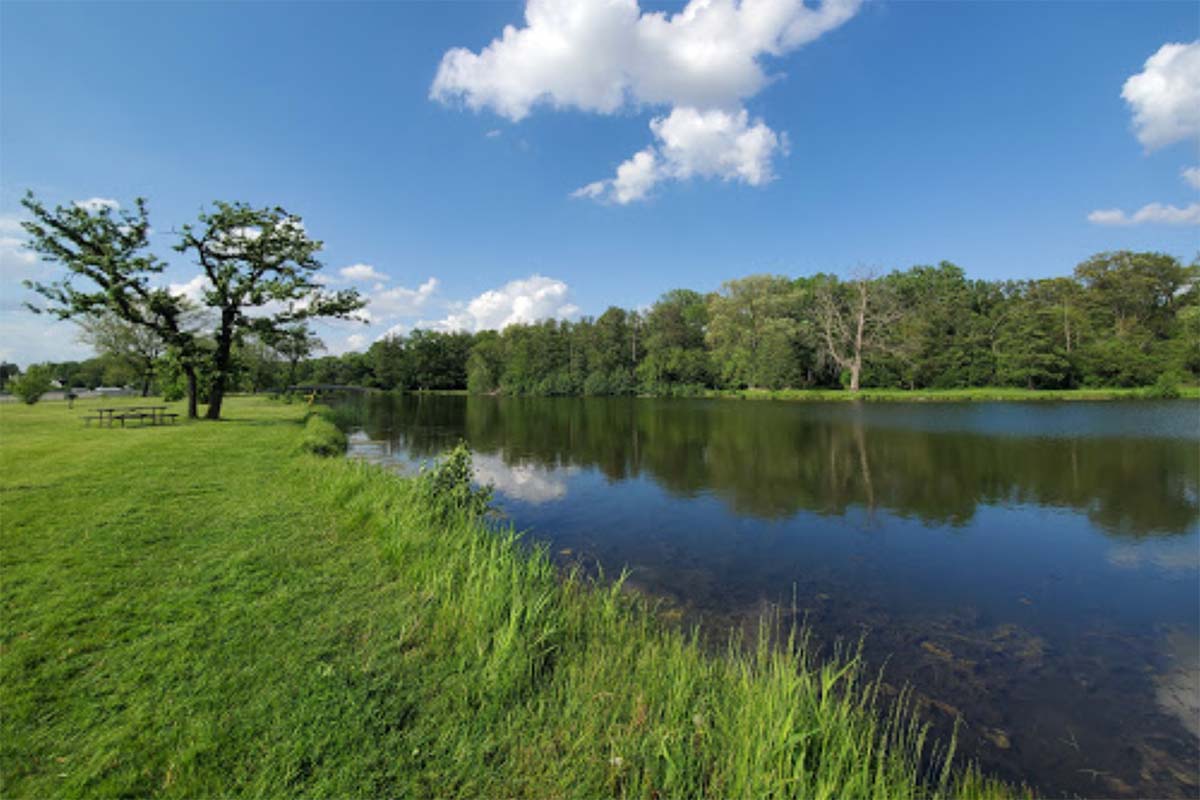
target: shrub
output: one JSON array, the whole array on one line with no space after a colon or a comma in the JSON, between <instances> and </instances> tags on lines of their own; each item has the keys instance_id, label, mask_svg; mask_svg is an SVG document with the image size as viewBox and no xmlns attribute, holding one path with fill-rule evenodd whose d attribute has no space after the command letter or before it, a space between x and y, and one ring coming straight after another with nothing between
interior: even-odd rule
<instances>
[{"instance_id":1,"label":"shrub","mask_svg":"<svg viewBox=\"0 0 1200 800\"><path fill-rule=\"evenodd\" d=\"M1182 381L1182 376L1175 372L1168 371L1161 374L1154 384L1142 390L1143 397L1158 399L1174 399L1181 396L1180 385Z\"/></svg>"},{"instance_id":2,"label":"shrub","mask_svg":"<svg viewBox=\"0 0 1200 800\"><path fill-rule=\"evenodd\" d=\"M183 399L186 395L186 385L178 381L173 381L168 383L164 383L161 388L161 393L163 401L168 402L175 402Z\"/></svg>"},{"instance_id":3,"label":"shrub","mask_svg":"<svg viewBox=\"0 0 1200 800\"><path fill-rule=\"evenodd\" d=\"M49 367L42 365L31 365L24 374L9 382L9 389L26 404L35 404L51 387L51 375Z\"/></svg>"},{"instance_id":4,"label":"shrub","mask_svg":"<svg viewBox=\"0 0 1200 800\"><path fill-rule=\"evenodd\" d=\"M321 456L332 456L344 454L347 447L347 440L345 434L335 425L320 414L313 413L308 416L299 445L301 451Z\"/></svg>"},{"instance_id":5,"label":"shrub","mask_svg":"<svg viewBox=\"0 0 1200 800\"><path fill-rule=\"evenodd\" d=\"M445 516L461 514L471 517L481 516L488 510L492 497L492 487L476 487L473 483L472 453L465 442L461 442L446 453L430 468L422 472L419 479L422 491L430 502L430 507L438 509Z\"/></svg>"}]
</instances>

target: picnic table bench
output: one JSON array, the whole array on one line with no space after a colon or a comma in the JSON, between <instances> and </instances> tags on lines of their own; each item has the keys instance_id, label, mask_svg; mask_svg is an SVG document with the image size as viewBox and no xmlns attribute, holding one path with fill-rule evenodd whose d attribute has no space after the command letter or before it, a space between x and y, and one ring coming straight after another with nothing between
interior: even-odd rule
<instances>
[{"instance_id":1,"label":"picnic table bench","mask_svg":"<svg viewBox=\"0 0 1200 800\"><path fill-rule=\"evenodd\" d=\"M166 413L167 405L148 405L146 406L131 406L104 408L95 409L96 414L82 417L86 426L95 420L98 425L106 425L110 427L117 421L123 427L129 422L136 421L141 425L163 425L169 420L173 425L179 415L175 413Z\"/></svg>"}]
</instances>

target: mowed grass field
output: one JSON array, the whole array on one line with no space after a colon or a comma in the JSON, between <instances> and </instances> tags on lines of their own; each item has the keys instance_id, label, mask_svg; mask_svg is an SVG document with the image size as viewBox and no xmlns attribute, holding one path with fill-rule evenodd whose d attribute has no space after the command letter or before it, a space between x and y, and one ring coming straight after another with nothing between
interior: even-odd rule
<instances>
[{"instance_id":1,"label":"mowed grass field","mask_svg":"<svg viewBox=\"0 0 1200 800\"><path fill-rule=\"evenodd\" d=\"M375 468L299 452L306 408L262 399L233 398L224 421L129 429L85 428L79 419L93 403L0 406L0 794L9 797L147 796L528 797L1002 797L1011 790L946 759L902 710L885 708L854 660L818 663L804 648L737 647L722 655L705 652L691 636L660 627L646 601L560 574L543 555L497 524L470 516L445 497L432 478L403 479Z\"/></svg>"}]
</instances>

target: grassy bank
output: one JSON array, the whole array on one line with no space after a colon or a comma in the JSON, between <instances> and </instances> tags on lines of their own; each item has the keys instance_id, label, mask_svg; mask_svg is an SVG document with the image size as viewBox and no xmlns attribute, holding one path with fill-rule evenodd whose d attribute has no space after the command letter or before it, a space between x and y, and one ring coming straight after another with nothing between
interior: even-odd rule
<instances>
[{"instance_id":1,"label":"grassy bank","mask_svg":"<svg viewBox=\"0 0 1200 800\"><path fill-rule=\"evenodd\" d=\"M1031 390L1003 387L940 390L864 389L856 393L843 390L776 390L758 389L736 390L714 390L706 392L705 396L730 398L828 402L833 401L906 402L1088 401L1159 399L1150 388L1111 388L1052 390ZM1200 399L1200 387L1185 386L1178 388L1179 396L1188 399Z\"/></svg>"},{"instance_id":2,"label":"grassy bank","mask_svg":"<svg viewBox=\"0 0 1200 800\"><path fill-rule=\"evenodd\" d=\"M1155 399L1174 399L1164 397L1153 387L1129 388L1092 388L1032 390L1006 387L981 387L960 389L863 389L856 393L835 389L698 389L678 395L642 395L646 397L669 396L738 399L759 399L822 402L972 402L1109 401ZM1200 400L1200 386L1178 386L1173 388L1179 398ZM467 395L465 390L436 390L423 393L445 395Z\"/></svg>"},{"instance_id":3,"label":"grassy bank","mask_svg":"<svg viewBox=\"0 0 1200 800\"><path fill-rule=\"evenodd\" d=\"M0 406L0 608L0 789L5 797L124 795L528 796L829 797L1005 796L1006 790L971 771L948 772L908 717L880 713L873 686L852 662L819 665L802 646L796 655L763 646L714 658L688 637L662 628L639 601L620 591L562 579L547 559L456 506L453 469L407 481L366 466L302 453L305 431L302 406L235 398L225 422L123 430L82 428L85 405Z\"/></svg>"}]
</instances>

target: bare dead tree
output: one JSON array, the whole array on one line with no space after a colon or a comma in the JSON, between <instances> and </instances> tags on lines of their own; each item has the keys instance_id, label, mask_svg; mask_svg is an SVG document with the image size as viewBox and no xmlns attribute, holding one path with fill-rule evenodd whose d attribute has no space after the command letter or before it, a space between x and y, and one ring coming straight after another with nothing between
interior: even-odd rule
<instances>
[{"instance_id":1,"label":"bare dead tree","mask_svg":"<svg viewBox=\"0 0 1200 800\"><path fill-rule=\"evenodd\" d=\"M815 301L824 354L840 368L850 373L850 391L859 392L864 357L875 353L888 351L892 344L890 333L903 314L893 294L871 272L859 272L848 283L840 283L832 277L820 283L815 291Z\"/></svg>"}]
</instances>

